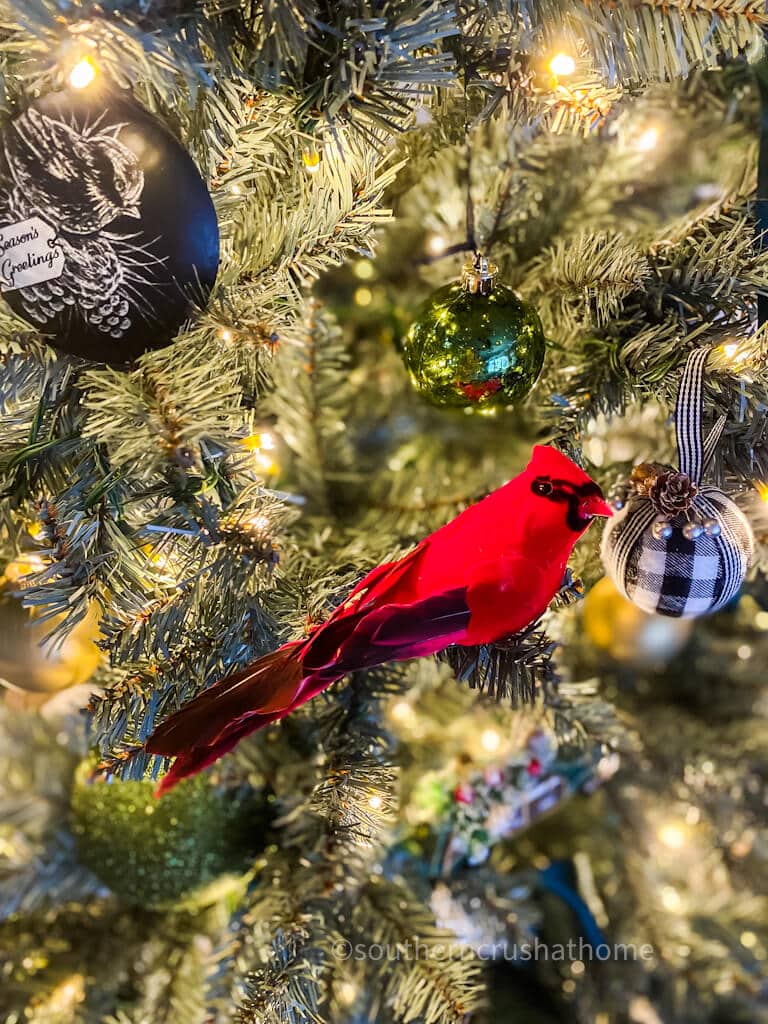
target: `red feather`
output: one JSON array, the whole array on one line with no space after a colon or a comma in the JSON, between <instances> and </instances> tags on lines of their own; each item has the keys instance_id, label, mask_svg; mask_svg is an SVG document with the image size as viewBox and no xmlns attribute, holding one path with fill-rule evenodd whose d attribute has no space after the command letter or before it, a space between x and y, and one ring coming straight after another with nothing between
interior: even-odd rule
<instances>
[{"instance_id":1,"label":"red feather","mask_svg":"<svg viewBox=\"0 0 768 1024\"><path fill-rule=\"evenodd\" d=\"M402 559L375 567L353 590L345 602L305 640L289 643L209 688L160 725L145 744L149 752L178 758L159 786L160 793L218 759L246 735L285 716L349 672L392 661L432 654L452 644L473 645L499 640L526 627L541 615L559 588L572 547L595 515L611 515L596 484L577 466L555 449L537 446L526 471L428 537Z\"/></svg>"}]
</instances>

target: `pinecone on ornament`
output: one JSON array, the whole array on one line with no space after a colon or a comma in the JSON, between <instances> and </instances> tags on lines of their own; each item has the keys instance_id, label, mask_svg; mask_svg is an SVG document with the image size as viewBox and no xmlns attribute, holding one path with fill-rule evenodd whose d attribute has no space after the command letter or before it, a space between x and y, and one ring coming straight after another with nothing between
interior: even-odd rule
<instances>
[{"instance_id":1,"label":"pinecone on ornament","mask_svg":"<svg viewBox=\"0 0 768 1024\"><path fill-rule=\"evenodd\" d=\"M648 496L657 510L661 513L672 517L688 511L698 493L699 487L684 473L671 470L659 475L651 485L648 492Z\"/></svg>"}]
</instances>

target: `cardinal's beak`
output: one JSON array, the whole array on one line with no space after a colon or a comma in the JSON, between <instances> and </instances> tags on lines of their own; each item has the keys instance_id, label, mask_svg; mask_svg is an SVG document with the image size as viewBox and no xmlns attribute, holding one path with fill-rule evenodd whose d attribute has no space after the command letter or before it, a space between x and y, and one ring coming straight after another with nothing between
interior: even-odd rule
<instances>
[{"instance_id":1,"label":"cardinal's beak","mask_svg":"<svg viewBox=\"0 0 768 1024\"><path fill-rule=\"evenodd\" d=\"M582 519L586 519L596 517L603 517L610 518L614 513L612 507L605 501L601 495L590 495L582 500L579 507L579 513Z\"/></svg>"}]
</instances>

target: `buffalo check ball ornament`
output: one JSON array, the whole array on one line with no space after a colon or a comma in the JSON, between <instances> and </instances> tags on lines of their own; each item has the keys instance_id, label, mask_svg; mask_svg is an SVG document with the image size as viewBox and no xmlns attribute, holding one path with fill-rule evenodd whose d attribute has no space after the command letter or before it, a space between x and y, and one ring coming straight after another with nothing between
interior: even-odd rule
<instances>
[{"instance_id":1,"label":"buffalo check ball ornament","mask_svg":"<svg viewBox=\"0 0 768 1024\"><path fill-rule=\"evenodd\" d=\"M704 441L702 429L703 377L709 350L701 349L690 354L683 373L676 411L676 423L679 469L651 463L636 466L621 498L616 502L617 514L607 524L602 539L602 557L607 572L621 592L644 611L675 617L690 618L713 612L727 604L738 593L752 558L754 542L751 526L739 507L719 488L702 483L726 422L722 416Z\"/></svg>"},{"instance_id":2,"label":"buffalo check ball ornament","mask_svg":"<svg viewBox=\"0 0 768 1024\"><path fill-rule=\"evenodd\" d=\"M167 346L194 307L206 301L216 278L219 259L219 232L210 193L188 153L155 116L140 106L129 92L113 87L100 76L86 88L50 93L34 101L0 131L0 290L11 308L45 335L52 345L63 352L119 366L129 364L143 352Z\"/></svg>"}]
</instances>

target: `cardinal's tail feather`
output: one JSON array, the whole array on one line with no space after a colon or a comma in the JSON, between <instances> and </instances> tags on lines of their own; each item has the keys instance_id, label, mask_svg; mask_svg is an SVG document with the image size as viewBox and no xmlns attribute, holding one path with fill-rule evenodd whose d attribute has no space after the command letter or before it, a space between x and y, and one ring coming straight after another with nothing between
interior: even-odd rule
<instances>
[{"instance_id":1,"label":"cardinal's tail feather","mask_svg":"<svg viewBox=\"0 0 768 1024\"><path fill-rule=\"evenodd\" d=\"M145 749L150 753L168 756L181 756L197 748L204 749L213 748L219 739L231 734L231 728L247 717L267 717L280 710L289 708L300 690L304 675L301 659L301 642L290 643L263 657L240 672L230 675L204 691L158 726L146 742Z\"/></svg>"},{"instance_id":2,"label":"cardinal's tail feather","mask_svg":"<svg viewBox=\"0 0 768 1024\"><path fill-rule=\"evenodd\" d=\"M250 733L269 723L260 719L271 720L272 716L253 715L240 720L224 730L218 739L207 745L193 747L189 750L177 756L170 770L160 780L154 792L155 797L159 797L168 792L184 779L195 774L212 764L235 747L240 740Z\"/></svg>"}]
</instances>

